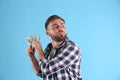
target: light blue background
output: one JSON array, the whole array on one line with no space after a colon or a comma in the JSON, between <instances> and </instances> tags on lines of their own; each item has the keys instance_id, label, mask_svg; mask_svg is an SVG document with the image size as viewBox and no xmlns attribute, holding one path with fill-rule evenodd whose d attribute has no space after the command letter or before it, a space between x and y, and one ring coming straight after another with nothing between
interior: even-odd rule
<instances>
[{"instance_id":1,"label":"light blue background","mask_svg":"<svg viewBox=\"0 0 120 80\"><path fill-rule=\"evenodd\" d=\"M120 80L120 0L0 0L0 80L42 80L37 76L36 76L32 69L31 64L28 57L26 53L26 47L28 46L25 40L28 35L35 34L39 34L41 37L41 41L43 48L44 49L50 40L49 39L46 35L45 33L44 24L46 20L50 15L55 14L59 15L65 19L67 28L68 37L72 40L74 41L80 46L82 54L82 58L81 69L83 80Z\"/></svg>"}]
</instances>

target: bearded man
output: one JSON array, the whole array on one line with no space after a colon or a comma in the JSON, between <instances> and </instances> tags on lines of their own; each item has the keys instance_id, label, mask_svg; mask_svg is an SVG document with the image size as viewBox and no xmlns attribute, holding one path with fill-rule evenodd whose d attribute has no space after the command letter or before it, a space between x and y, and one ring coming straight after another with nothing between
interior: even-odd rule
<instances>
[{"instance_id":1,"label":"bearded man","mask_svg":"<svg viewBox=\"0 0 120 80\"><path fill-rule=\"evenodd\" d=\"M65 22L60 16L56 15L51 15L47 20L45 24L46 33L49 37L51 41L47 46L45 50L43 52L42 47L39 41L35 42L32 42L30 46L27 49L27 53L30 59L33 69L38 76L39 76L45 80L77 80L82 80L82 78L80 72L80 68L81 56L79 47L72 41L67 37ZM38 56L38 58L35 57L35 51L37 52Z\"/></svg>"}]
</instances>

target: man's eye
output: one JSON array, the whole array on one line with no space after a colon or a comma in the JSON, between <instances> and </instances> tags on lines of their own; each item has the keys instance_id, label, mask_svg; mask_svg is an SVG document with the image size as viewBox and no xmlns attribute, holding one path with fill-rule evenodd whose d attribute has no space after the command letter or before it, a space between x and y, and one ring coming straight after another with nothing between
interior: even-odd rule
<instances>
[{"instance_id":1,"label":"man's eye","mask_svg":"<svg viewBox=\"0 0 120 80\"><path fill-rule=\"evenodd\" d=\"M53 28L54 29L58 28L58 25L54 25Z\"/></svg>"}]
</instances>

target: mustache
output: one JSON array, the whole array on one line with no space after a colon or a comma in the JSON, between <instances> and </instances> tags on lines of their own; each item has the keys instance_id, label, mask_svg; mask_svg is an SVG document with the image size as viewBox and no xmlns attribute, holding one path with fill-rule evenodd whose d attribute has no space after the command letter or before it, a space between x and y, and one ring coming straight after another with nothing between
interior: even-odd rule
<instances>
[{"instance_id":1,"label":"mustache","mask_svg":"<svg viewBox=\"0 0 120 80\"><path fill-rule=\"evenodd\" d=\"M59 30L58 33L61 32L65 32L63 30Z\"/></svg>"}]
</instances>

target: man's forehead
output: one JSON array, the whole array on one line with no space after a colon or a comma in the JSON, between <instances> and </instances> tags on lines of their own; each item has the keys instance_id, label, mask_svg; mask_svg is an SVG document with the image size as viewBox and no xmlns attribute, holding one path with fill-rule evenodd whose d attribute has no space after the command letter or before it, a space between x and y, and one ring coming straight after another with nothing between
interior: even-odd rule
<instances>
[{"instance_id":1,"label":"man's forehead","mask_svg":"<svg viewBox=\"0 0 120 80\"><path fill-rule=\"evenodd\" d=\"M54 19L56 20L52 20L49 24L53 24L60 23L64 23L64 21L60 19Z\"/></svg>"}]
</instances>

